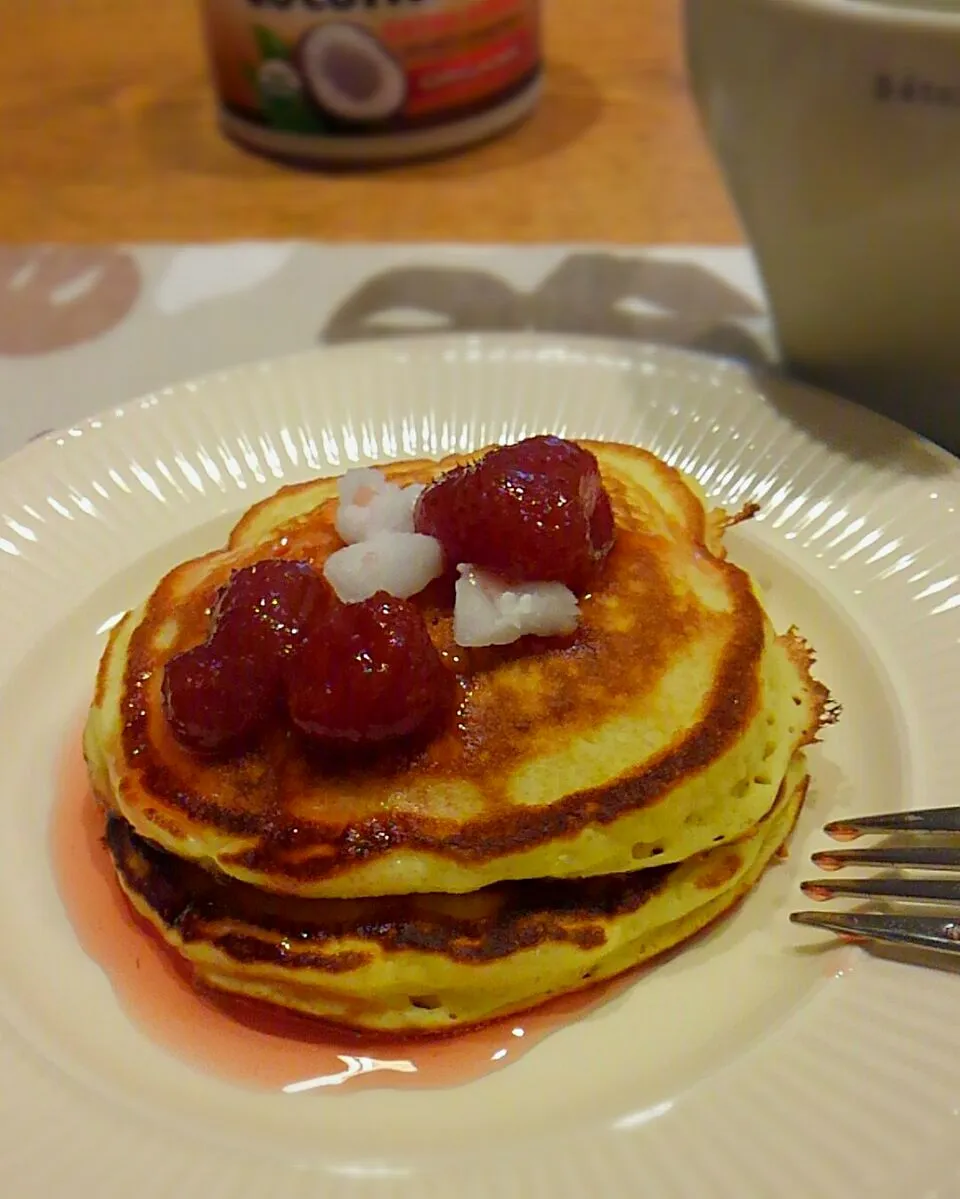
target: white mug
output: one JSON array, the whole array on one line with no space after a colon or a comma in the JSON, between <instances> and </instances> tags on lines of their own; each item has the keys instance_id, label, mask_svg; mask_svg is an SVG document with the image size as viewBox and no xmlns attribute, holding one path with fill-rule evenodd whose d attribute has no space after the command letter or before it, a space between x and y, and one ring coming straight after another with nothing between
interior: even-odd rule
<instances>
[{"instance_id":1,"label":"white mug","mask_svg":"<svg viewBox=\"0 0 960 1199\"><path fill-rule=\"evenodd\" d=\"M685 0L688 67L700 113L763 276L784 364L794 373L865 403L960 453L960 0Z\"/></svg>"}]
</instances>

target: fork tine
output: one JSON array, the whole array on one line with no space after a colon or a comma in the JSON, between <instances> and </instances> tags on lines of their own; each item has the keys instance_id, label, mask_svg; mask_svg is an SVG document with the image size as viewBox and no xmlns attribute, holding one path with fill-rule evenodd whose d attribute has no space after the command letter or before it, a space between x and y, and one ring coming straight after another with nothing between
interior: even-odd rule
<instances>
[{"instance_id":1,"label":"fork tine","mask_svg":"<svg viewBox=\"0 0 960 1199\"><path fill-rule=\"evenodd\" d=\"M880 877L874 878L839 879L825 878L801 882L801 889L810 898L820 901L842 896L856 896L950 903L960 901L960 880L895 878Z\"/></svg>"},{"instance_id":2,"label":"fork tine","mask_svg":"<svg viewBox=\"0 0 960 1199\"><path fill-rule=\"evenodd\" d=\"M827 823L824 832L838 840L852 840L864 834L890 832L945 833L960 832L960 807L952 806L847 818Z\"/></svg>"},{"instance_id":3,"label":"fork tine","mask_svg":"<svg viewBox=\"0 0 960 1199\"><path fill-rule=\"evenodd\" d=\"M849 865L872 866L887 866L934 870L960 869L960 847L927 846L919 846L821 851L812 855L813 862L823 870L838 870Z\"/></svg>"},{"instance_id":4,"label":"fork tine","mask_svg":"<svg viewBox=\"0 0 960 1199\"><path fill-rule=\"evenodd\" d=\"M802 911L791 913L792 922L832 931L844 936L893 944L906 945L960 954L960 923L941 917L878 915L863 913L836 913Z\"/></svg>"}]
</instances>

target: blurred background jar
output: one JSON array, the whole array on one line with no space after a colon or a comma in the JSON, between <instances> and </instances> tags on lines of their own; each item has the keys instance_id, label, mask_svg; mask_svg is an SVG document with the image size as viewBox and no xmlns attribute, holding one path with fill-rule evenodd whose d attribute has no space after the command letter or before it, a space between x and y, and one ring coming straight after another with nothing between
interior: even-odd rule
<instances>
[{"instance_id":1,"label":"blurred background jar","mask_svg":"<svg viewBox=\"0 0 960 1199\"><path fill-rule=\"evenodd\" d=\"M301 165L381 165L455 151L500 133L529 115L538 100L542 67L539 0L202 0L205 33L224 134L251 150Z\"/></svg>"}]
</instances>

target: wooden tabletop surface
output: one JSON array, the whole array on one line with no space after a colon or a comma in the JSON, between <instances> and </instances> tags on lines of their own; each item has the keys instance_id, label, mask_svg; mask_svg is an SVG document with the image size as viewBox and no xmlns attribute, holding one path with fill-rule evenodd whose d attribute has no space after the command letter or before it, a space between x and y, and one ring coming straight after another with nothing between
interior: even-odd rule
<instances>
[{"instance_id":1,"label":"wooden tabletop surface","mask_svg":"<svg viewBox=\"0 0 960 1199\"><path fill-rule=\"evenodd\" d=\"M261 237L375 240L546 241L607 240L631 243L736 242L741 237L695 117L682 66L678 0L545 0L547 67L545 94L537 114L501 140L439 162L343 176L296 172L246 154L224 141L216 130L194 0L22 0L7 6L4 17L4 60L0 81L0 241L198 240Z\"/></svg>"}]
</instances>

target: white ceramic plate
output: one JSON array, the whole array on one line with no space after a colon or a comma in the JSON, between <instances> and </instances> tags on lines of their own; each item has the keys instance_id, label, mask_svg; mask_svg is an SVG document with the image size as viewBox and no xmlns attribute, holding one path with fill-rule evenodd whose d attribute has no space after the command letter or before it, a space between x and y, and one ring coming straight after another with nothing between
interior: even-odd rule
<instances>
[{"instance_id":1,"label":"white ceramic plate","mask_svg":"<svg viewBox=\"0 0 960 1199\"><path fill-rule=\"evenodd\" d=\"M347 1196L621 1198L928 1197L959 1194L960 986L954 973L908 967L849 947L811 950L824 939L787 923L823 820L848 812L956 802L960 760L960 464L864 411L730 364L662 348L526 336L412 340L310 353L169 388L31 446L0 467L0 1155L7 1199L92 1195L105 1199ZM46 841L58 759L88 697L105 625L179 558L217 544L236 514L283 482L373 459L440 453L544 430L642 443L698 477L727 506L758 498L763 516L731 535L731 552L760 578L778 624L796 622L819 650L819 671L846 710L812 758L816 782L788 863L773 870L729 923L604 1006L483 1081L443 1091L276 1094L241 1089L199 1072L155 1045L123 1014L103 973L80 949L56 892Z\"/></svg>"}]
</instances>

